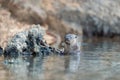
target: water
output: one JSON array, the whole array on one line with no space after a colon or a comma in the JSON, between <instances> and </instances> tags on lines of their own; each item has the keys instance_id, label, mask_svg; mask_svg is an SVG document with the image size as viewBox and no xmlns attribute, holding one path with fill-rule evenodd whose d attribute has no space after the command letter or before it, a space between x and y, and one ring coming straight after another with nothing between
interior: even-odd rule
<instances>
[{"instance_id":1,"label":"water","mask_svg":"<svg viewBox=\"0 0 120 80\"><path fill-rule=\"evenodd\" d=\"M17 59L18 63L12 64L8 63L4 63L4 61L3 57L0 57L0 80L120 80L120 45L118 41L106 40L91 41L93 40L86 42L83 43L85 44L81 46L81 54L78 54L66 56L53 55L41 57L35 57L31 56L25 57L27 56L21 56Z\"/></svg>"}]
</instances>

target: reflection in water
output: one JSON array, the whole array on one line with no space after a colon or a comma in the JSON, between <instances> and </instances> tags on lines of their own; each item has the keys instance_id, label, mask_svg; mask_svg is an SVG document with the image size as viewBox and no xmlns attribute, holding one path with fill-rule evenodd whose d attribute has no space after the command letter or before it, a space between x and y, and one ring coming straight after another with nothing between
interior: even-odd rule
<instances>
[{"instance_id":1,"label":"reflection in water","mask_svg":"<svg viewBox=\"0 0 120 80\"><path fill-rule=\"evenodd\" d=\"M77 71L80 64L80 52L77 52L79 53L73 54L71 55L66 58L65 59L65 68L67 72L76 72Z\"/></svg>"},{"instance_id":2,"label":"reflection in water","mask_svg":"<svg viewBox=\"0 0 120 80\"><path fill-rule=\"evenodd\" d=\"M4 62L2 57L0 57L0 80L120 80L120 53L120 46L119 42L105 41L101 41L99 42L87 42L85 46L84 44L82 47L82 52L77 54L77 53L75 54L62 56L58 55L40 56L21 56L17 58L18 63L11 64L9 63L2 63Z\"/></svg>"}]
</instances>

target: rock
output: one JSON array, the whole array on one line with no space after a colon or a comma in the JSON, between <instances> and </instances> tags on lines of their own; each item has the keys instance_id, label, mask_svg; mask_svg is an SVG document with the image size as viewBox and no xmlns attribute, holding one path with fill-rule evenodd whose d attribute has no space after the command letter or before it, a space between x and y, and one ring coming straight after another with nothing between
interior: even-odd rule
<instances>
[{"instance_id":1,"label":"rock","mask_svg":"<svg viewBox=\"0 0 120 80\"><path fill-rule=\"evenodd\" d=\"M3 53L3 49L4 48L0 47L0 57Z\"/></svg>"},{"instance_id":2,"label":"rock","mask_svg":"<svg viewBox=\"0 0 120 80\"><path fill-rule=\"evenodd\" d=\"M43 35L45 35L45 31L44 28L39 25L33 25L29 30L23 31L21 32L16 34L8 43L6 49L5 47L4 56L6 58L16 58L20 55L48 55L53 53L58 54L60 54L60 50L58 50L54 48L49 46L43 38Z\"/></svg>"},{"instance_id":3,"label":"rock","mask_svg":"<svg viewBox=\"0 0 120 80\"><path fill-rule=\"evenodd\" d=\"M7 59L14 58L14 59L18 58L18 57L20 53L19 49L16 48L18 47L11 45L7 46L7 47L4 52L4 57Z\"/></svg>"},{"instance_id":4,"label":"rock","mask_svg":"<svg viewBox=\"0 0 120 80\"><path fill-rule=\"evenodd\" d=\"M23 54L27 52L30 54L39 52L38 48L40 48L40 42L43 38L42 37L45 33L44 28L43 28L38 25L33 25L32 28L26 31L21 32L16 34L11 40L12 41L9 41L6 48L5 49L4 55L5 57L11 55L13 56L14 55L18 56L19 54Z\"/></svg>"}]
</instances>

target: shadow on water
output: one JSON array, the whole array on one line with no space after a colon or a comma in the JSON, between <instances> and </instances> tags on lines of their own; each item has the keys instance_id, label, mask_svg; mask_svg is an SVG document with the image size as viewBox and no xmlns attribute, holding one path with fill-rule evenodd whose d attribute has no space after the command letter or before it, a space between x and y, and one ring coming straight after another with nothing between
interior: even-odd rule
<instances>
[{"instance_id":1,"label":"shadow on water","mask_svg":"<svg viewBox=\"0 0 120 80\"><path fill-rule=\"evenodd\" d=\"M20 56L16 59L17 63L2 63L4 62L2 57L0 57L0 80L118 80L120 79L119 74L120 76L120 46L119 42L107 40L102 40L104 41L83 42L87 45L82 45L81 48L81 53L79 54L75 54L62 56L58 55L52 55L54 54L47 56Z\"/></svg>"}]
</instances>

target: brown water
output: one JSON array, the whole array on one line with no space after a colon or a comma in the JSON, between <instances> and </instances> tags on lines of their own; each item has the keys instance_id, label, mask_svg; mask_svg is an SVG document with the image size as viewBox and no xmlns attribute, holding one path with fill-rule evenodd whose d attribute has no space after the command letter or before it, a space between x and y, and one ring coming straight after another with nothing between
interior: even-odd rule
<instances>
[{"instance_id":1,"label":"brown water","mask_svg":"<svg viewBox=\"0 0 120 80\"><path fill-rule=\"evenodd\" d=\"M115 41L114 42L110 40L102 40L104 41L91 42L87 42L82 44L81 49L81 54L70 55L68 56L52 55L44 57L31 57L33 56L25 57L21 56L18 58L18 62L13 64L5 63L2 57L0 57L0 80L120 80L120 46L119 42Z\"/></svg>"}]
</instances>

